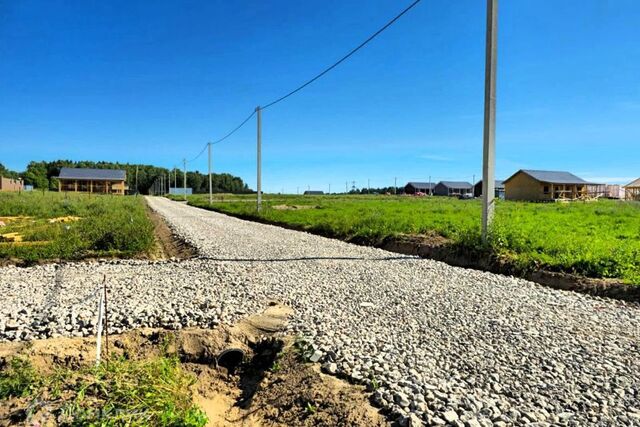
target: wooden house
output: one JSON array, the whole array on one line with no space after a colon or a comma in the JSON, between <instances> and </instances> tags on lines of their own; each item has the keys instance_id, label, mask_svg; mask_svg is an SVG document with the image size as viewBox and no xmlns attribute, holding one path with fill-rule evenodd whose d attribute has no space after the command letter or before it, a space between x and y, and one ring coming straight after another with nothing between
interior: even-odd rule
<instances>
[{"instance_id":1,"label":"wooden house","mask_svg":"<svg viewBox=\"0 0 640 427\"><path fill-rule=\"evenodd\" d=\"M416 194L433 195L433 190L436 184L429 182L410 182L405 185L404 189L404 193L413 195Z\"/></svg>"},{"instance_id":2,"label":"wooden house","mask_svg":"<svg viewBox=\"0 0 640 427\"><path fill-rule=\"evenodd\" d=\"M640 178L638 178L638 179L628 184L624 187L625 189L625 199L628 200L633 200L640 201Z\"/></svg>"},{"instance_id":3,"label":"wooden house","mask_svg":"<svg viewBox=\"0 0 640 427\"><path fill-rule=\"evenodd\" d=\"M126 171L122 170L102 169L76 168L68 168L62 167L57 178L59 182L58 187L58 191L73 192L80 192L110 194L123 195L128 188L126 184Z\"/></svg>"},{"instance_id":4,"label":"wooden house","mask_svg":"<svg viewBox=\"0 0 640 427\"><path fill-rule=\"evenodd\" d=\"M505 189L505 199L510 200L547 201L565 200L586 199L592 194L590 189L600 187L598 184L590 183L568 172L560 171L520 170L504 181Z\"/></svg>"},{"instance_id":5,"label":"wooden house","mask_svg":"<svg viewBox=\"0 0 640 427\"><path fill-rule=\"evenodd\" d=\"M448 181L440 181L435 187L433 191L434 195L447 196L458 196L465 195L473 193L473 186L470 182Z\"/></svg>"},{"instance_id":6,"label":"wooden house","mask_svg":"<svg viewBox=\"0 0 640 427\"><path fill-rule=\"evenodd\" d=\"M18 192L23 190L23 181L20 179L16 179L0 176L0 192Z\"/></svg>"}]
</instances>

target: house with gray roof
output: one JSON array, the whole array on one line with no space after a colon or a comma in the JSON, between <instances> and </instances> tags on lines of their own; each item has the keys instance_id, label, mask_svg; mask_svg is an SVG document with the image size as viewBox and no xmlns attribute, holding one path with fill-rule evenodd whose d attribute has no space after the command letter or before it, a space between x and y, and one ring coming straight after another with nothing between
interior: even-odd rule
<instances>
[{"instance_id":1,"label":"house with gray roof","mask_svg":"<svg viewBox=\"0 0 640 427\"><path fill-rule=\"evenodd\" d=\"M473 193L473 184L463 181L440 181L435 187L433 192L435 195L446 196L458 196L465 195Z\"/></svg>"},{"instance_id":2,"label":"house with gray roof","mask_svg":"<svg viewBox=\"0 0 640 427\"><path fill-rule=\"evenodd\" d=\"M122 170L106 169L76 168L72 168L62 167L58 177L58 190L68 192L81 192L111 194L124 195L128 187L126 184L126 171Z\"/></svg>"},{"instance_id":3,"label":"house with gray roof","mask_svg":"<svg viewBox=\"0 0 640 427\"><path fill-rule=\"evenodd\" d=\"M414 195L416 194L431 195L436 184L431 182L408 182L404 188L404 193Z\"/></svg>"},{"instance_id":4,"label":"house with gray roof","mask_svg":"<svg viewBox=\"0 0 640 427\"><path fill-rule=\"evenodd\" d=\"M506 180L504 181L505 189L505 199L510 200L547 201L584 199L590 195L589 187L597 187L599 184L590 183L571 173L563 171L523 170L518 171Z\"/></svg>"}]
</instances>

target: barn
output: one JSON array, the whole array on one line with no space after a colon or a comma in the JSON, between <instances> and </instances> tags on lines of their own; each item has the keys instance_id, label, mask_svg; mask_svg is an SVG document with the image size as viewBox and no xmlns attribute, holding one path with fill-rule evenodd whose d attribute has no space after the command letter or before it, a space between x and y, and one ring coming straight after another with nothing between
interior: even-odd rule
<instances>
[{"instance_id":1,"label":"barn","mask_svg":"<svg viewBox=\"0 0 640 427\"><path fill-rule=\"evenodd\" d=\"M435 195L446 196L457 196L469 194L472 194L474 188L472 184L468 182L454 181L440 181L435 187L433 191Z\"/></svg>"},{"instance_id":2,"label":"barn","mask_svg":"<svg viewBox=\"0 0 640 427\"><path fill-rule=\"evenodd\" d=\"M625 196L626 200L633 200L640 201L640 178L638 178L638 179L628 184L624 187L625 189Z\"/></svg>"},{"instance_id":3,"label":"barn","mask_svg":"<svg viewBox=\"0 0 640 427\"><path fill-rule=\"evenodd\" d=\"M58 179L58 190L68 192L80 192L110 194L123 195L128 188L126 184L126 171L122 170L79 168L70 168L62 167Z\"/></svg>"},{"instance_id":4,"label":"barn","mask_svg":"<svg viewBox=\"0 0 640 427\"><path fill-rule=\"evenodd\" d=\"M589 188L597 188L598 184L589 183L581 178L575 175L565 171L521 170L520 170L504 181L505 189L505 199L510 200L545 201L566 200L571 200L587 198L591 193Z\"/></svg>"},{"instance_id":5,"label":"barn","mask_svg":"<svg viewBox=\"0 0 640 427\"><path fill-rule=\"evenodd\" d=\"M432 195L433 190L436 184L429 182L408 182L404 188L404 194L415 194L420 193L428 195Z\"/></svg>"}]
</instances>

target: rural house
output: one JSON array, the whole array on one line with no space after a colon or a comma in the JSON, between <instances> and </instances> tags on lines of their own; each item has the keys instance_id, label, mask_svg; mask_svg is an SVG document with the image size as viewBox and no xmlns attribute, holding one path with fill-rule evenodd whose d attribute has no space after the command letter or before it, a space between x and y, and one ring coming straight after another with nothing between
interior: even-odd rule
<instances>
[{"instance_id":1,"label":"rural house","mask_svg":"<svg viewBox=\"0 0 640 427\"><path fill-rule=\"evenodd\" d=\"M505 189L503 180L495 180L495 196L503 200L505 196ZM478 197L482 196L482 185L483 181L481 180L474 185L474 197Z\"/></svg>"},{"instance_id":2,"label":"rural house","mask_svg":"<svg viewBox=\"0 0 640 427\"><path fill-rule=\"evenodd\" d=\"M625 196L626 200L633 200L640 201L640 178L638 178L638 179L628 184L624 187L625 189Z\"/></svg>"},{"instance_id":3,"label":"rural house","mask_svg":"<svg viewBox=\"0 0 640 427\"><path fill-rule=\"evenodd\" d=\"M70 168L62 167L58 177L59 182L58 187L59 191L72 192L82 192L124 195L128 187L126 184L126 171L122 170L100 169L78 168Z\"/></svg>"},{"instance_id":4,"label":"rural house","mask_svg":"<svg viewBox=\"0 0 640 427\"><path fill-rule=\"evenodd\" d=\"M6 177L0 176L0 192L8 192L23 191L23 181L20 179L14 179Z\"/></svg>"},{"instance_id":5,"label":"rural house","mask_svg":"<svg viewBox=\"0 0 640 427\"><path fill-rule=\"evenodd\" d=\"M600 186L597 184L590 183L568 172L560 171L520 170L504 181L505 189L505 199L511 200L546 201L583 199L596 194Z\"/></svg>"},{"instance_id":6,"label":"rural house","mask_svg":"<svg viewBox=\"0 0 640 427\"><path fill-rule=\"evenodd\" d=\"M404 190L404 194L415 194L420 193L428 195L432 195L434 187L435 187L435 183L427 182L410 182L405 185Z\"/></svg>"},{"instance_id":7,"label":"rural house","mask_svg":"<svg viewBox=\"0 0 640 427\"><path fill-rule=\"evenodd\" d=\"M324 195L324 193L323 191L311 190L307 190L302 194L307 195Z\"/></svg>"},{"instance_id":8,"label":"rural house","mask_svg":"<svg viewBox=\"0 0 640 427\"><path fill-rule=\"evenodd\" d=\"M434 187L433 194L441 196L458 196L468 194L472 194L473 190L473 185L467 182L447 181L441 181Z\"/></svg>"}]
</instances>

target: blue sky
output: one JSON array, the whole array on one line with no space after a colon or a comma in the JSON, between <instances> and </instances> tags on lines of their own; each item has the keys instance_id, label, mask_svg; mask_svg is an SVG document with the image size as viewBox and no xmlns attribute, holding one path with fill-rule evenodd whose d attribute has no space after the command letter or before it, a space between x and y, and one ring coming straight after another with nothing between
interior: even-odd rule
<instances>
[{"instance_id":1,"label":"blue sky","mask_svg":"<svg viewBox=\"0 0 640 427\"><path fill-rule=\"evenodd\" d=\"M273 100L313 76L363 40L409 3L389 0L221 1L38 1L0 1L0 162L13 169L23 170L29 160L80 159L149 163L170 167L196 155L208 140L219 138L245 118L256 106ZM303 91L263 113L263 184L266 191L296 192L296 188L343 189L346 181L381 186L413 180L470 179L481 174L485 11L484 0L425 0L351 59ZM635 0L501 1L499 17L497 172L501 179L521 168L568 170L594 181L625 182L640 176L640 3ZM255 189L255 120L251 122L224 143L214 146L214 170L240 175ZM205 172L206 155L188 166Z\"/></svg>"}]
</instances>

